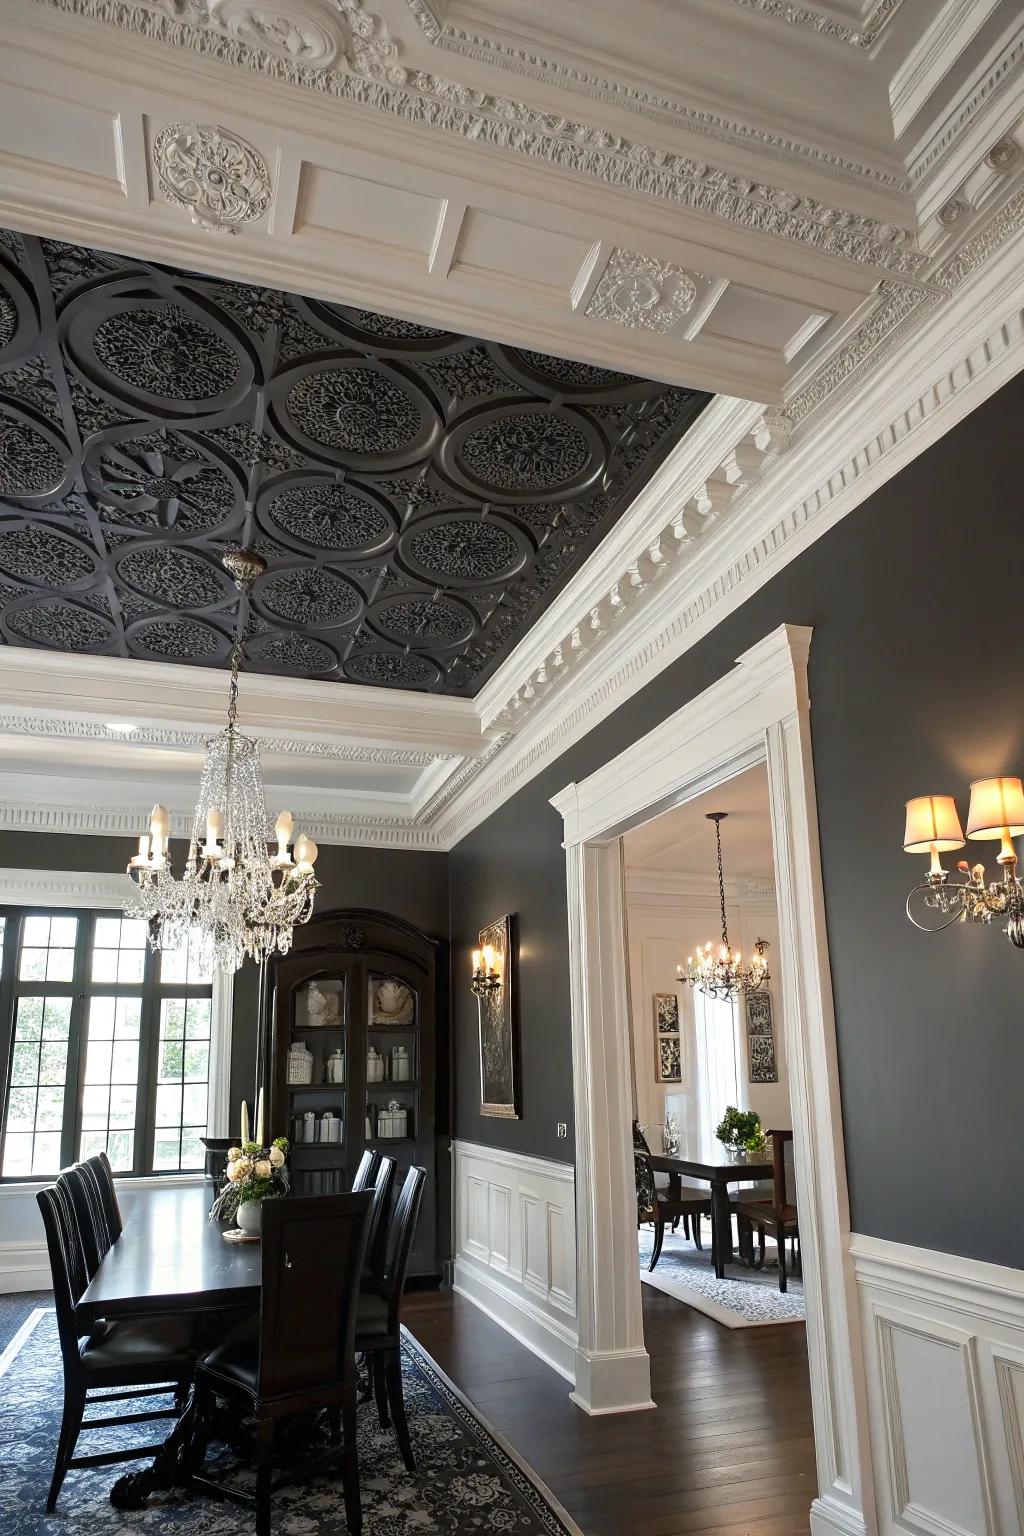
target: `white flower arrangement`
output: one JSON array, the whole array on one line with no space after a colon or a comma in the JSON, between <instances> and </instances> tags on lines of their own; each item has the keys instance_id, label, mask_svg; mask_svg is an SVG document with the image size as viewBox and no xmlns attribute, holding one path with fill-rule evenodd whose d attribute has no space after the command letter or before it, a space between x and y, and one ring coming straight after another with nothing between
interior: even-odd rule
<instances>
[{"instance_id":1,"label":"white flower arrangement","mask_svg":"<svg viewBox=\"0 0 1024 1536\"><path fill-rule=\"evenodd\" d=\"M287 1164L288 1140L282 1137L275 1139L269 1147L261 1147L258 1143L248 1142L229 1148L226 1175L227 1181L214 1203L210 1213L211 1220L234 1220L239 1206L247 1201L258 1201L286 1194L290 1187Z\"/></svg>"}]
</instances>

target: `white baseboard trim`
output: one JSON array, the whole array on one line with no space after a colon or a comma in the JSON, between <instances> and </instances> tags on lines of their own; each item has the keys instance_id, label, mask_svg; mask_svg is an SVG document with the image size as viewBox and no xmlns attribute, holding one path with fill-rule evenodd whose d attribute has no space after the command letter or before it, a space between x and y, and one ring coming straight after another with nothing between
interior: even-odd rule
<instances>
[{"instance_id":1,"label":"white baseboard trim","mask_svg":"<svg viewBox=\"0 0 1024 1536\"><path fill-rule=\"evenodd\" d=\"M453 1290L459 1295L471 1301L490 1318L569 1382L574 1384L577 1337L572 1329L559 1323L508 1286L503 1285L492 1273L463 1255L455 1258Z\"/></svg>"},{"instance_id":2,"label":"white baseboard trim","mask_svg":"<svg viewBox=\"0 0 1024 1536\"><path fill-rule=\"evenodd\" d=\"M833 1499L817 1497L811 1504L810 1523L811 1536L867 1536L868 1529L863 1514L859 1511L844 1505Z\"/></svg>"},{"instance_id":3,"label":"white baseboard trim","mask_svg":"<svg viewBox=\"0 0 1024 1536\"><path fill-rule=\"evenodd\" d=\"M37 1290L50 1290L52 1282L47 1250L45 1243L29 1242L0 1242L0 1294Z\"/></svg>"},{"instance_id":4,"label":"white baseboard trim","mask_svg":"<svg viewBox=\"0 0 1024 1536\"><path fill-rule=\"evenodd\" d=\"M650 1363L646 1348L638 1348L596 1352L576 1351L576 1387L570 1399L589 1416L601 1416L650 1410L657 1406L650 1395Z\"/></svg>"}]
</instances>

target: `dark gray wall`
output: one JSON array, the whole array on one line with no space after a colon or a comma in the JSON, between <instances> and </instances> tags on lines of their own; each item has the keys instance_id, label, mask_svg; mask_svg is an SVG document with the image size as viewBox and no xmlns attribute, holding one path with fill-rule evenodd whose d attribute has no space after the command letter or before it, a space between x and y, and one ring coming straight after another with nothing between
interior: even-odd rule
<instances>
[{"instance_id":1,"label":"dark gray wall","mask_svg":"<svg viewBox=\"0 0 1024 1536\"><path fill-rule=\"evenodd\" d=\"M1024 770L1024 726L1019 701L1020 625L1016 583L1024 558L1021 488L1024 379L1017 379L804 553L694 648L548 768L462 842L451 856L457 1136L557 1158L571 1157L571 1145L555 1140L555 1120L571 1118L572 1095L564 867L560 820L547 800L569 782L584 777L728 671L738 655L784 621L814 626L810 668L813 743L853 1223L868 1234L1024 1267L1024 1226L1015 1219L1022 1118L1024 958L996 928L923 935L908 925L904 897L927 863L901 853L903 801L917 793L954 792L964 813L971 778ZM476 1006L461 980L478 926L504 910L518 911L521 930L522 1121L504 1122L478 1116ZM980 846L992 870L993 844Z\"/></svg>"},{"instance_id":2,"label":"dark gray wall","mask_svg":"<svg viewBox=\"0 0 1024 1536\"><path fill-rule=\"evenodd\" d=\"M448 893L446 856L439 854L356 847L323 846L316 866L322 888L317 898L318 911L350 906L369 907L385 910L417 925L434 938L448 941ZM0 833L0 867L68 870L123 873L133 840L126 838L26 833ZM231 1070L232 1125L236 1123L242 1098L253 1100L257 1014L257 970L248 962L235 976ZM447 1133L450 1115L446 1010L442 1005L438 1054L439 1088L437 1128L439 1137ZM175 844L171 855L179 868L185 849Z\"/></svg>"}]
</instances>

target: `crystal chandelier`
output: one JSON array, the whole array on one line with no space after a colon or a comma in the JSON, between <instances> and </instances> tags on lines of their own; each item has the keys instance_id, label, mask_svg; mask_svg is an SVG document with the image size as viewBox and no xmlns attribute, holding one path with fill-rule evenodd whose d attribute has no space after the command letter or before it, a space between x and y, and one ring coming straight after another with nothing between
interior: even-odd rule
<instances>
[{"instance_id":1,"label":"crystal chandelier","mask_svg":"<svg viewBox=\"0 0 1024 1536\"><path fill-rule=\"evenodd\" d=\"M289 952L294 927L310 920L318 884L313 872L318 846L302 833L292 841L294 821L290 812L282 811L275 824L276 850L271 854L257 741L240 733L237 726L238 683L248 594L267 563L250 549L229 552L222 560L241 593L235 639L230 658L231 673L226 728L208 742L187 856L181 877L173 875L168 858L169 816L165 806L153 806L149 833L142 836L127 871L137 889L125 904L125 916L147 921L154 950L182 948L191 933L204 961L227 973L238 969L246 956L259 963L275 953Z\"/></svg>"},{"instance_id":2,"label":"crystal chandelier","mask_svg":"<svg viewBox=\"0 0 1024 1536\"><path fill-rule=\"evenodd\" d=\"M677 966L677 977L680 983L685 981L712 997L725 1001L734 1001L741 995L748 996L758 991L771 980L766 955L768 944L757 938L753 959L743 966L741 953L731 951L728 935L720 825L729 813L715 812L706 816L715 826L722 932L721 946L717 955L713 954L713 945L710 940L692 956L687 957L686 966Z\"/></svg>"}]
</instances>

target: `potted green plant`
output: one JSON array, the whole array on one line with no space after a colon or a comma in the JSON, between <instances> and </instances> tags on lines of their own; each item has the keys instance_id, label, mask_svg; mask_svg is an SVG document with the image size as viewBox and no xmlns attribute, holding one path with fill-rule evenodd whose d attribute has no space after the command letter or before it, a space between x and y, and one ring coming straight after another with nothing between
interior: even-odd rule
<instances>
[{"instance_id":1,"label":"potted green plant","mask_svg":"<svg viewBox=\"0 0 1024 1536\"><path fill-rule=\"evenodd\" d=\"M251 1236L258 1236L261 1230L261 1205L263 1200L287 1194L290 1184L287 1164L288 1140L279 1136L266 1148L251 1140L228 1150L227 1182L211 1208L211 1219L226 1221L233 1219L240 1230Z\"/></svg>"},{"instance_id":2,"label":"potted green plant","mask_svg":"<svg viewBox=\"0 0 1024 1536\"><path fill-rule=\"evenodd\" d=\"M754 1111L741 1111L735 1106L729 1105L716 1130L716 1137L731 1153L760 1154L764 1148L764 1135L760 1115Z\"/></svg>"}]
</instances>

